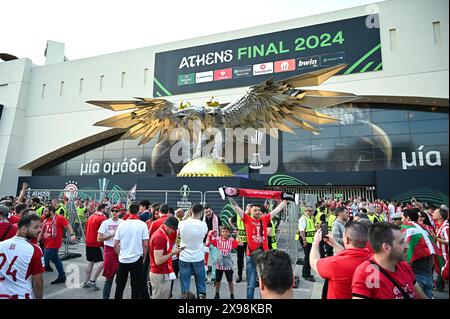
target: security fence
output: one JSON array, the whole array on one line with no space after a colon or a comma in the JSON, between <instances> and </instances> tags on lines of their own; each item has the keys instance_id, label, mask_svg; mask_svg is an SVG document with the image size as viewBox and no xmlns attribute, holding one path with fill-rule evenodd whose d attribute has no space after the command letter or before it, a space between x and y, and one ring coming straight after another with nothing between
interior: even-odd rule
<instances>
[{"instance_id":1,"label":"security fence","mask_svg":"<svg viewBox=\"0 0 450 319\"><path fill-rule=\"evenodd\" d=\"M195 203L199 203L210 206L219 216L223 225L232 226L229 221L237 214L228 201L223 201L218 191L192 191L186 187L178 191L170 190L141 190L137 191L107 190L50 189L29 189L26 194L28 199L39 197L44 204L53 201L56 207L63 206L65 211L65 215L74 229L80 236L80 242L85 240L84 228L85 218L77 214L77 205L81 202L85 203L89 214L93 213L100 203L108 199L108 209L114 205L120 205L125 208L133 201L148 200L153 203L167 203L170 207L188 209ZM292 262L294 266L298 257L298 244L295 240L298 219L305 204L315 205L318 196L309 194L300 194L301 206L289 201L287 208L282 211L277 218L273 221L277 230L277 238L278 248L287 251L291 257ZM250 203L257 203L263 206L267 202L270 211L276 203L271 200L248 198L243 197L237 201L243 210ZM70 245L68 236L65 236L65 242L63 258L70 258Z\"/></svg>"}]
</instances>

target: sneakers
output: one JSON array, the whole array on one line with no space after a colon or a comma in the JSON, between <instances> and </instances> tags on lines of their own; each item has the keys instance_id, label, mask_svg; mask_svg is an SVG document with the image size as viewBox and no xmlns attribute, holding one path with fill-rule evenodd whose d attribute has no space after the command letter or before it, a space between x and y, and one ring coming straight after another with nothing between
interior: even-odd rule
<instances>
[{"instance_id":1,"label":"sneakers","mask_svg":"<svg viewBox=\"0 0 450 319\"><path fill-rule=\"evenodd\" d=\"M65 283L66 281L66 277L62 277L64 278L59 278L52 282L51 281L52 286L54 284L58 284Z\"/></svg>"},{"instance_id":2,"label":"sneakers","mask_svg":"<svg viewBox=\"0 0 450 319\"><path fill-rule=\"evenodd\" d=\"M100 287L97 286L95 281L88 281L90 282L86 282L83 284L83 288L92 288L94 290L100 290Z\"/></svg>"},{"instance_id":3,"label":"sneakers","mask_svg":"<svg viewBox=\"0 0 450 319\"><path fill-rule=\"evenodd\" d=\"M202 293L198 294L198 298L196 299L206 299L206 294L200 294Z\"/></svg>"},{"instance_id":4,"label":"sneakers","mask_svg":"<svg viewBox=\"0 0 450 319\"><path fill-rule=\"evenodd\" d=\"M238 280L237 278L236 283L238 283L242 282L243 278L242 280L242 277L238 277Z\"/></svg>"},{"instance_id":5,"label":"sneakers","mask_svg":"<svg viewBox=\"0 0 450 319\"><path fill-rule=\"evenodd\" d=\"M312 282L315 282L315 280L314 276L310 275L311 276L304 277L303 276L304 280Z\"/></svg>"}]
</instances>

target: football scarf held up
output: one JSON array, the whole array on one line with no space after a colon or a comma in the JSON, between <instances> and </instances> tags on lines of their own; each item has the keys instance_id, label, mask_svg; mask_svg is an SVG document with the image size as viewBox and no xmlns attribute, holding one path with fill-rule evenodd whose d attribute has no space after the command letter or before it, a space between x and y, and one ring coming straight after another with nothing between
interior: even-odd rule
<instances>
[{"instance_id":1,"label":"football scarf held up","mask_svg":"<svg viewBox=\"0 0 450 319\"><path fill-rule=\"evenodd\" d=\"M298 206L299 202L299 194L279 191L264 190L250 189L241 188L225 187L220 187L219 191L223 200L227 197L239 197L258 198L271 199L279 201L283 200L294 201Z\"/></svg>"}]
</instances>

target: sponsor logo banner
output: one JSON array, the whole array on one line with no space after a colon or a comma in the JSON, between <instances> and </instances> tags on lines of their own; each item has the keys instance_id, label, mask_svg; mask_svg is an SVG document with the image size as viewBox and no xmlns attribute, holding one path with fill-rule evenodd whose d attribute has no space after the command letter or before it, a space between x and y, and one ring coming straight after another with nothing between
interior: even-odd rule
<instances>
[{"instance_id":1,"label":"sponsor logo banner","mask_svg":"<svg viewBox=\"0 0 450 319\"><path fill-rule=\"evenodd\" d=\"M233 78L248 77L253 75L253 70L251 65L247 65L249 66L237 67L233 68Z\"/></svg>"},{"instance_id":2,"label":"sponsor logo banner","mask_svg":"<svg viewBox=\"0 0 450 319\"><path fill-rule=\"evenodd\" d=\"M162 52L156 52L154 66L153 89L153 96L168 96L181 94L250 86L260 83L263 77L267 78L272 77L276 81L343 63L348 65L338 73L342 75L364 72L381 71L382 67L380 29L377 25L378 13L351 18L274 32L262 34L219 42L209 43ZM231 74L226 71L222 76L219 71L231 69ZM212 81L210 73L202 74L213 71ZM193 78L187 74L193 74Z\"/></svg>"},{"instance_id":3,"label":"sponsor logo banner","mask_svg":"<svg viewBox=\"0 0 450 319\"><path fill-rule=\"evenodd\" d=\"M273 62L267 62L269 63L265 63L257 64L253 65L253 75L260 75L273 73Z\"/></svg>"},{"instance_id":4,"label":"sponsor logo banner","mask_svg":"<svg viewBox=\"0 0 450 319\"><path fill-rule=\"evenodd\" d=\"M320 68L321 65L320 60L320 56L316 55L315 56L301 57L296 59L297 61L297 70L302 70L309 69Z\"/></svg>"},{"instance_id":5,"label":"sponsor logo banner","mask_svg":"<svg viewBox=\"0 0 450 319\"><path fill-rule=\"evenodd\" d=\"M196 76L195 83L200 83L209 82L213 81L213 71L206 71L208 72L204 72L196 73Z\"/></svg>"},{"instance_id":6,"label":"sponsor logo banner","mask_svg":"<svg viewBox=\"0 0 450 319\"><path fill-rule=\"evenodd\" d=\"M296 69L296 60L294 59L288 59L290 60L286 60L276 61L274 62L275 72L275 73L291 71L295 71Z\"/></svg>"},{"instance_id":7,"label":"sponsor logo banner","mask_svg":"<svg viewBox=\"0 0 450 319\"><path fill-rule=\"evenodd\" d=\"M189 74L178 75L178 86L193 84L195 83L195 74L193 73Z\"/></svg>"},{"instance_id":8,"label":"sponsor logo banner","mask_svg":"<svg viewBox=\"0 0 450 319\"><path fill-rule=\"evenodd\" d=\"M345 63L346 59L345 58L345 52L338 52L334 53L321 55L321 63L322 67L326 67L335 65Z\"/></svg>"},{"instance_id":9,"label":"sponsor logo banner","mask_svg":"<svg viewBox=\"0 0 450 319\"><path fill-rule=\"evenodd\" d=\"M227 68L229 69L215 70L214 73L214 81L226 80L231 79L233 78L232 69L233 68Z\"/></svg>"}]
</instances>

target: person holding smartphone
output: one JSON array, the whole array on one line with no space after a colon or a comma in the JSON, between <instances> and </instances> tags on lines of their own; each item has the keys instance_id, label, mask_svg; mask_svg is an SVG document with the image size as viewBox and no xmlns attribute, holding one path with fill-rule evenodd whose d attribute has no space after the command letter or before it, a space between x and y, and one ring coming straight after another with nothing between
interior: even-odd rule
<instances>
[{"instance_id":1,"label":"person holding smartphone","mask_svg":"<svg viewBox=\"0 0 450 319\"><path fill-rule=\"evenodd\" d=\"M149 247L150 251L150 261L151 265L150 274L150 280L153 294L151 299L170 299L170 293L171 283L175 278L172 263L172 256L179 254L183 250L180 248L172 248L173 243L170 241L169 237L172 233L176 233L178 228L178 218L171 216L166 218L162 226L157 229L150 239Z\"/></svg>"}]
</instances>

